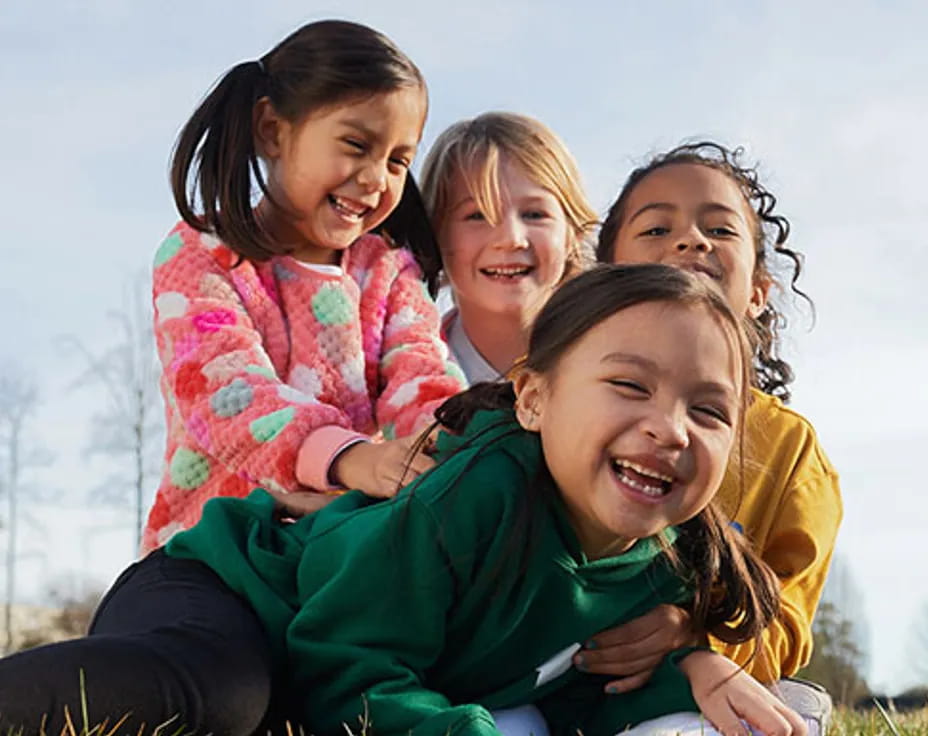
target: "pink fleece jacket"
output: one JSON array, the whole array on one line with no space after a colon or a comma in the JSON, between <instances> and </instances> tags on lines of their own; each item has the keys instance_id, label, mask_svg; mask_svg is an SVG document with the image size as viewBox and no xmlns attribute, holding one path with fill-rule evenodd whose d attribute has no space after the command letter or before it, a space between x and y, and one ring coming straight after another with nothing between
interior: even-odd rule
<instances>
[{"instance_id":1,"label":"pink fleece jacket","mask_svg":"<svg viewBox=\"0 0 928 736\"><path fill-rule=\"evenodd\" d=\"M409 251L390 248L378 235L363 236L343 254L340 268L312 269L284 255L263 263L243 260L217 239L180 223L173 229L156 253L153 276L156 338L163 369L161 384L166 406L167 442L164 472L143 536L143 553L164 544L173 533L197 523L206 500L215 496L245 496L255 485L284 492L308 489L297 481L297 473L316 490L329 490L328 468L336 453L348 444L381 430L386 439L412 434L427 425L435 408L466 385L459 369L448 359L448 350L440 335L438 314Z\"/></svg>"}]
</instances>

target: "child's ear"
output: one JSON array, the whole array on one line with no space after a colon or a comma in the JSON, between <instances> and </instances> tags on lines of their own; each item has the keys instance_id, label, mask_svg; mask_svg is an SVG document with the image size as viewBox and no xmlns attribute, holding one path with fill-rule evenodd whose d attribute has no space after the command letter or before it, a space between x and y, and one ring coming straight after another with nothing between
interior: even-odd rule
<instances>
[{"instance_id":1,"label":"child's ear","mask_svg":"<svg viewBox=\"0 0 928 736\"><path fill-rule=\"evenodd\" d=\"M747 311L749 317L755 319L761 315L766 306L769 293L773 283L772 279L768 276L764 275L756 275L753 280L750 297L748 304Z\"/></svg>"},{"instance_id":2,"label":"child's ear","mask_svg":"<svg viewBox=\"0 0 928 736\"><path fill-rule=\"evenodd\" d=\"M282 144L281 138L286 122L278 114L271 103L268 97L262 97L255 104L253 112L253 125L255 148L259 158L274 159L280 156Z\"/></svg>"},{"instance_id":3,"label":"child's ear","mask_svg":"<svg viewBox=\"0 0 928 736\"><path fill-rule=\"evenodd\" d=\"M517 420L524 430L535 432L539 431L545 395L545 384L542 376L527 369L521 369L513 379L513 387L516 395L515 410Z\"/></svg>"}]
</instances>

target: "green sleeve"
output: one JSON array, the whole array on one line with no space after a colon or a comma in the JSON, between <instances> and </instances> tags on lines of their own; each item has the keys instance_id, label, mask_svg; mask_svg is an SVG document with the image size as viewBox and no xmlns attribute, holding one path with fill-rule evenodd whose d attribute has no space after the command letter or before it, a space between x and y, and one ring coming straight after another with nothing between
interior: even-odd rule
<instances>
[{"instance_id":1,"label":"green sleeve","mask_svg":"<svg viewBox=\"0 0 928 736\"><path fill-rule=\"evenodd\" d=\"M345 733L345 726L358 733L364 720L375 734L413 734L417 736L498 736L498 732L488 710L476 705L452 705L447 698L425 686L423 679L445 648L446 624L455 596L455 576L431 510L414 495L389 503L379 504L314 538L297 574L300 590L308 593L288 630L287 637L295 701L302 704L307 730L318 734Z\"/></svg>"}]
</instances>

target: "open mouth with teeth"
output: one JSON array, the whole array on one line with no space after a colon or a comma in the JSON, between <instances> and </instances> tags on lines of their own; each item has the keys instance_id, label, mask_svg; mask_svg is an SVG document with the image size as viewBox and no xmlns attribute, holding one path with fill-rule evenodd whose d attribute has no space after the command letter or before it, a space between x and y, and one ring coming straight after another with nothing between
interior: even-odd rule
<instances>
[{"instance_id":1,"label":"open mouth with teeth","mask_svg":"<svg viewBox=\"0 0 928 736\"><path fill-rule=\"evenodd\" d=\"M479 269L482 274L492 279L503 281L514 281L522 277L526 276L534 270L532 266L499 266L497 267L488 267Z\"/></svg>"},{"instance_id":2,"label":"open mouth with teeth","mask_svg":"<svg viewBox=\"0 0 928 736\"><path fill-rule=\"evenodd\" d=\"M328 201L335 211L342 217L349 220L359 221L372 210L372 208L357 202L330 194L328 194Z\"/></svg>"},{"instance_id":3,"label":"open mouth with teeth","mask_svg":"<svg viewBox=\"0 0 928 736\"><path fill-rule=\"evenodd\" d=\"M619 481L634 490L650 498L657 499L667 495L672 490L674 479L671 477L627 460L613 459L611 463L612 469Z\"/></svg>"}]
</instances>

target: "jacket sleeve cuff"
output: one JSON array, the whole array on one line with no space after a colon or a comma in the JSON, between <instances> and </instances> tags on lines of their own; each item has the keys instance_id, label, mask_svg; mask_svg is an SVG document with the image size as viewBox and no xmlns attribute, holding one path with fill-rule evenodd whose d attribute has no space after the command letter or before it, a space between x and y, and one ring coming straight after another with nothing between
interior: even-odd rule
<instances>
[{"instance_id":1,"label":"jacket sleeve cuff","mask_svg":"<svg viewBox=\"0 0 928 736\"><path fill-rule=\"evenodd\" d=\"M347 448L359 442L369 441L369 436L335 425L331 425L317 428L305 438L297 455L296 470L296 478L301 484L318 491L331 491L344 490L344 487L331 482L330 471L337 456Z\"/></svg>"}]
</instances>

